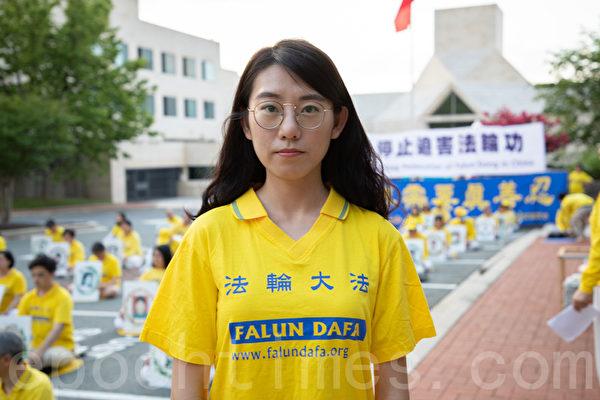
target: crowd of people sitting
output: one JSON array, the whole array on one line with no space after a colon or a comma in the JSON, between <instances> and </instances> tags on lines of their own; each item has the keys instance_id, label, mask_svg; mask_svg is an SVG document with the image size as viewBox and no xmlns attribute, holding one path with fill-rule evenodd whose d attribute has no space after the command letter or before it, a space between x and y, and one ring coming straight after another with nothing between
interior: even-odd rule
<instances>
[{"instance_id":1,"label":"crowd of people sitting","mask_svg":"<svg viewBox=\"0 0 600 400\"><path fill-rule=\"evenodd\" d=\"M57 370L72 362L76 357L73 330L73 299L71 293L74 283L59 283L56 278L57 260L46 254L36 254L28 266L33 287L27 292L27 281L23 273L15 268L15 256L7 247L5 239L0 235L0 285L3 289L0 305L0 315L12 315L31 316L31 342L26 344L19 335L0 332L0 383L4 380L4 362L6 357L15 355L18 350L28 346L27 359L18 360L18 380L11 380L14 391L22 390L19 379L35 382L35 393L51 393L38 398L52 398L50 381L31 367L43 370ZM98 288L102 299L110 299L120 295L123 268L132 268L139 281L160 281L191 220L187 215L182 218L167 210L165 226L157 230L155 243L145 257L140 236L133 228L132 223L123 212L117 214L115 224L105 239L92 243L88 257L84 245L77 238L75 230L64 228L51 219L46 222L44 233L52 243L66 243L69 249L66 263L68 271L67 276L72 276L77 264L86 260L100 262L102 271ZM121 242L122 254L112 254L108 249L107 243ZM34 393L32 385L27 393Z\"/></svg>"}]
</instances>

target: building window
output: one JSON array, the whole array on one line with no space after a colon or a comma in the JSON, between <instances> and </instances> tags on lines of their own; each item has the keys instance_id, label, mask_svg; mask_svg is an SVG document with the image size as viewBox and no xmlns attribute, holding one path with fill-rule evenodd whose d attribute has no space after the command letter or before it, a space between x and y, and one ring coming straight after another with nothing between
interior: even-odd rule
<instances>
[{"instance_id":1,"label":"building window","mask_svg":"<svg viewBox=\"0 0 600 400\"><path fill-rule=\"evenodd\" d=\"M154 100L154 96L152 95L147 95L144 102L144 109L149 115L153 116L155 112Z\"/></svg>"},{"instance_id":2,"label":"building window","mask_svg":"<svg viewBox=\"0 0 600 400\"><path fill-rule=\"evenodd\" d=\"M185 113L185 117L190 118L196 118L197 116L197 109L196 100L192 99L185 99L184 102Z\"/></svg>"},{"instance_id":3,"label":"building window","mask_svg":"<svg viewBox=\"0 0 600 400\"><path fill-rule=\"evenodd\" d=\"M153 54L152 50L147 48L139 47L138 50L138 58L144 61L145 63L143 67L144 69L153 70Z\"/></svg>"},{"instance_id":4,"label":"building window","mask_svg":"<svg viewBox=\"0 0 600 400\"><path fill-rule=\"evenodd\" d=\"M171 74L175 74L176 72L175 61L175 57L173 54L169 53L164 53L164 51L161 55L162 67L162 72L164 73Z\"/></svg>"},{"instance_id":5,"label":"building window","mask_svg":"<svg viewBox=\"0 0 600 400\"><path fill-rule=\"evenodd\" d=\"M188 177L191 181L192 180L211 179L213 177L214 167L210 166L195 166L193 167L189 167L188 170Z\"/></svg>"},{"instance_id":6,"label":"building window","mask_svg":"<svg viewBox=\"0 0 600 400\"><path fill-rule=\"evenodd\" d=\"M126 43L120 42L118 45L118 52L115 58L115 63L117 66L121 66L125 64L128 60L128 47Z\"/></svg>"},{"instance_id":7,"label":"building window","mask_svg":"<svg viewBox=\"0 0 600 400\"><path fill-rule=\"evenodd\" d=\"M187 77L195 78L196 76L196 64L195 59L186 57L183 57L183 75Z\"/></svg>"},{"instance_id":8,"label":"building window","mask_svg":"<svg viewBox=\"0 0 600 400\"><path fill-rule=\"evenodd\" d=\"M453 92L451 92L438 108L434 111L433 115L443 115L466 114L473 114L473 111L464 103L465 102Z\"/></svg>"},{"instance_id":9,"label":"building window","mask_svg":"<svg viewBox=\"0 0 600 400\"><path fill-rule=\"evenodd\" d=\"M214 65L209 61L203 60L202 63L201 67L202 71L202 79L206 81L211 81L215 80L216 76Z\"/></svg>"},{"instance_id":10,"label":"building window","mask_svg":"<svg viewBox=\"0 0 600 400\"><path fill-rule=\"evenodd\" d=\"M204 101L204 118L207 119L214 119L215 117L215 106L214 102Z\"/></svg>"},{"instance_id":11,"label":"building window","mask_svg":"<svg viewBox=\"0 0 600 400\"><path fill-rule=\"evenodd\" d=\"M177 115L176 108L176 97L164 96L163 99L163 114L166 116L175 116Z\"/></svg>"}]
</instances>

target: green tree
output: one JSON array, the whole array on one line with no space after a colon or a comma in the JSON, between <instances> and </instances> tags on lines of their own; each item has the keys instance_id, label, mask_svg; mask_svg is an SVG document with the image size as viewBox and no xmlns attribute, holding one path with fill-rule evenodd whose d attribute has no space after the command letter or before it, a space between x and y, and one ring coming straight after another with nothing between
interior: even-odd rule
<instances>
[{"instance_id":1,"label":"green tree","mask_svg":"<svg viewBox=\"0 0 600 400\"><path fill-rule=\"evenodd\" d=\"M12 189L16 180L34 173L43 173L47 176L63 177L85 177L91 167L117 156L119 142L132 139L141 134L152 134L148 129L152 122L152 117L144 111L144 102L151 90L146 81L137 78L137 72L142 65L140 60L115 63L122 46L117 37L116 30L109 25L109 18L112 7L111 0L0 0L0 153L5 159L0 161L0 182L2 186L3 204L2 222L9 222L12 199Z\"/></svg>"},{"instance_id":2,"label":"green tree","mask_svg":"<svg viewBox=\"0 0 600 400\"><path fill-rule=\"evenodd\" d=\"M555 54L551 64L557 83L539 86L540 96L545 102L545 113L558 117L561 129L570 134L573 141L585 145L596 146L600 141L600 33L587 33L578 48L563 50Z\"/></svg>"}]
</instances>

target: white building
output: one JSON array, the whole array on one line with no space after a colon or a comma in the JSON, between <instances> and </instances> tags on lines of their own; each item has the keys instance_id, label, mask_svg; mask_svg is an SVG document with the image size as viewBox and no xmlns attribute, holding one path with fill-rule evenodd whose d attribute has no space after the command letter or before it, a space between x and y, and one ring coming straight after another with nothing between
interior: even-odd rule
<instances>
[{"instance_id":1,"label":"white building","mask_svg":"<svg viewBox=\"0 0 600 400\"><path fill-rule=\"evenodd\" d=\"M222 123L230 111L231 103L238 78L237 74L220 68L220 51L218 43L141 21L138 15L138 0L119 0L113 2L114 8L111 17L111 25L118 29L117 34L124 44L120 60L141 58L146 60L146 68L139 72L139 77L148 81L156 90L147 100L146 109L153 114L154 120L151 130L160 133L154 137L143 136L132 142L122 143L119 148L130 156L110 161L110 199L114 203L180 195L190 195L199 196L206 183L205 177L214 164L221 143Z\"/></svg>"},{"instance_id":2,"label":"white building","mask_svg":"<svg viewBox=\"0 0 600 400\"><path fill-rule=\"evenodd\" d=\"M473 7L437 10L435 16L435 41L434 54L414 85L413 92L354 95L353 99L362 122L369 133L382 133L399 132L413 129L464 126L482 118L485 112L492 114L505 107L518 114L523 111L538 113L543 111L543 103L537 100L535 88L502 56L502 45L503 15L497 5L486 5Z\"/></svg>"}]
</instances>

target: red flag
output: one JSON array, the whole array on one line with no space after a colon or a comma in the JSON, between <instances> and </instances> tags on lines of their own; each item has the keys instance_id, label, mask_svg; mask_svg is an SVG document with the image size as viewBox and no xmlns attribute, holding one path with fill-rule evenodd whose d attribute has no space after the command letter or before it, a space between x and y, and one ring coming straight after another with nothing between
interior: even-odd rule
<instances>
[{"instance_id":1,"label":"red flag","mask_svg":"<svg viewBox=\"0 0 600 400\"><path fill-rule=\"evenodd\" d=\"M410 25L411 9L411 4L413 0L403 0L395 20L395 26L397 32L401 31L405 29Z\"/></svg>"}]
</instances>

